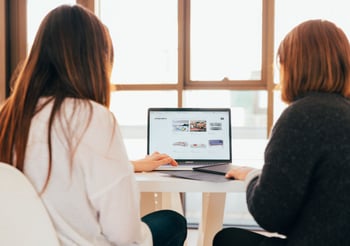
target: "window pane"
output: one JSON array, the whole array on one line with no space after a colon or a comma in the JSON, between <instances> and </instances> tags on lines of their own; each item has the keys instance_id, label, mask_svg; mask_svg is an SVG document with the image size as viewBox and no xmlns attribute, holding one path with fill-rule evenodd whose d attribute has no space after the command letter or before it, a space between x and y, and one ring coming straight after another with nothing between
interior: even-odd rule
<instances>
[{"instance_id":1,"label":"window pane","mask_svg":"<svg viewBox=\"0 0 350 246\"><path fill-rule=\"evenodd\" d=\"M50 10L62 4L74 4L76 0L52 0L48 1L36 0L27 0L27 49L28 53L34 40L35 35L40 24L42 20Z\"/></svg>"},{"instance_id":2,"label":"window pane","mask_svg":"<svg viewBox=\"0 0 350 246\"><path fill-rule=\"evenodd\" d=\"M241 1L223 0L191 0L191 54L191 80L198 80L207 81L209 80L220 81L226 78L233 80L253 80L261 78L261 54L262 32L262 0Z\"/></svg>"},{"instance_id":3,"label":"window pane","mask_svg":"<svg viewBox=\"0 0 350 246\"><path fill-rule=\"evenodd\" d=\"M232 126L235 127L250 129L240 137L248 138L249 132L257 128L262 133L261 138L266 138L267 116L267 95L266 91L243 91L221 90L189 90L184 93L184 106L189 107L230 107L232 115Z\"/></svg>"},{"instance_id":4,"label":"window pane","mask_svg":"<svg viewBox=\"0 0 350 246\"><path fill-rule=\"evenodd\" d=\"M177 0L145 0L99 0L99 15L101 19L109 28L115 48L115 57L114 68L112 78L113 83L122 83L126 84L137 83L177 83L177 61L178 35Z\"/></svg>"},{"instance_id":5,"label":"window pane","mask_svg":"<svg viewBox=\"0 0 350 246\"><path fill-rule=\"evenodd\" d=\"M330 21L334 22L339 26L346 32L349 38L350 33L349 10L349 0L310 0L306 1L300 0L285 0L283 1L276 1L276 17L275 21L276 39L277 44L279 44L282 38L295 26L300 23L309 19L326 19Z\"/></svg>"},{"instance_id":6,"label":"window pane","mask_svg":"<svg viewBox=\"0 0 350 246\"><path fill-rule=\"evenodd\" d=\"M112 93L111 110L115 115L120 126L128 154L130 159L139 159L146 155L147 145L146 147L147 129L147 109L150 107L177 107L177 91L116 91Z\"/></svg>"}]
</instances>

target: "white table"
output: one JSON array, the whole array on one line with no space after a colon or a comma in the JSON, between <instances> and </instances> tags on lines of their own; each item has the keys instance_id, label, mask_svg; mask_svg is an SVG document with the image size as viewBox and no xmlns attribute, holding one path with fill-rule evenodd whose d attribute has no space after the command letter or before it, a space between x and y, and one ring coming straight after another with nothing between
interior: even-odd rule
<instances>
[{"instance_id":1,"label":"white table","mask_svg":"<svg viewBox=\"0 0 350 246\"><path fill-rule=\"evenodd\" d=\"M170 208L183 214L183 208L180 195L180 192L202 192L202 214L199 225L197 246L211 246L214 235L222 228L224 216L225 202L227 192L245 192L245 186L244 182L240 181L221 182L219 183L185 179L172 177L166 174L158 172L150 172L146 173L136 173L136 177L141 193L141 216L155 210Z\"/></svg>"}]
</instances>

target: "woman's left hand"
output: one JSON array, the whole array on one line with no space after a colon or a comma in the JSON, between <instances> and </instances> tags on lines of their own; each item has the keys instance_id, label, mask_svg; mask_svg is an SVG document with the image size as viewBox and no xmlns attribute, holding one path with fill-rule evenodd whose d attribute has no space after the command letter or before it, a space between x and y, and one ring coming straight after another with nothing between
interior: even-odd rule
<instances>
[{"instance_id":1,"label":"woman's left hand","mask_svg":"<svg viewBox=\"0 0 350 246\"><path fill-rule=\"evenodd\" d=\"M237 180L245 180L245 179L247 175L250 171L254 170L254 168L242 166L236 166L231 169L231 170L226 173L225 177L228 178L233 178Z\"/></svg>"},{"instance_id":2,"label":"woman's left hand","mask_svg":"<svg viewBox=\"0 0 350 246\"><path fill-rule=\"evenodd\" d=\"M175 160L168 155L166 154L162 154L158 152L155 152L150 155L148 155L144 158L139 160L133 161L131 161L134 166L134 171L137 172L144 172L151 171L157 168L162 165L167 164L169 164L173 166L177 166L178 164Z\"/></svg>"}]
</instances>

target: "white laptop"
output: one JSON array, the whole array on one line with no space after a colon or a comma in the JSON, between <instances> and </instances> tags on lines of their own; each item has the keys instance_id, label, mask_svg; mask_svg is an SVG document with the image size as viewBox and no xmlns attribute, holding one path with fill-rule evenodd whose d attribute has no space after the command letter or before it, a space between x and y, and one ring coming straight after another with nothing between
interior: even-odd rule
<instances>
[{"instance_id":1,"label":"white laptop","mask_svg":"<svg viewBox=\"0 0 350 246\"><path fill-rule=\"evenodd\" d=\"M167 154L174 158L179 164L176 168L169 165L160 166L157 170L192 170L193 167L215 165L225 163L231 163L232 159L231 121L231 113L230 108L148 108L148 115L147 138L147 155L156 151Z\"/></svg>"}]
</instances>

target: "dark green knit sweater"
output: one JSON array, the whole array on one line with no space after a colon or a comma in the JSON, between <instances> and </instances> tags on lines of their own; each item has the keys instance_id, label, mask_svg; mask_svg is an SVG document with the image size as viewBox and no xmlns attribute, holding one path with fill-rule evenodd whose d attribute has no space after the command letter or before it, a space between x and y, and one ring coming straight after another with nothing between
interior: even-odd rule
<instances>
[{"instance_id":1,"label":"dark green knit sweater","mask_svg":"<svg viewBox=\"0 0 350 246\"><path fill-rule=\"evenodd\" d=\"M247 189L247 201L249 210L259 225L268 231L287 235L287 240L267 240L261 245L318 246L326 245L335 246L340 245L345 246L350 244L350 101L337 94L323 93L310 93L293 102L282 114L274 126L271 137L265 151L265 163L259 178L252 180Z\"/></svg>"}]
</instances>

